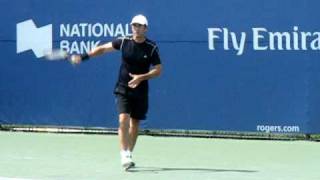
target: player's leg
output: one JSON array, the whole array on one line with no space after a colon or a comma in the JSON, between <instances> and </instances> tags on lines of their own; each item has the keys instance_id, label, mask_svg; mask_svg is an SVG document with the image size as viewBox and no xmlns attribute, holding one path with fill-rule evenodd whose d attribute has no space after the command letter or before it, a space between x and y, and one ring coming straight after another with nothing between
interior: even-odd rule
<instances>
[{"instance_id":1,"label":"player's leg","mask_svg":"<svg viewBox=\"0 0 320 180\"><path fill-rule=\"evenodd\" d=\"M130 140L129 132L130 124L130 115L126 113L121 113L119 116L119 125L118 132L120 143L120 149L126 151L124 150L129 150L131 142L130 144Z\"/></svg>"},{"instance_id":2,"label":"player's leg","mask_svg":"<svg viewBox=\"0 0 320 180\"><path fill-rule=\"evenodd\" d=\"M139 131L139 120L137 119L131 118L130 123L129 134L130 142L129 147L129 151L131 159L132 159L132 154L134 147L135 146ZM135 165L134 161L132 161L132 167L136 166Z\"/></svg>"},{"instance_id":3,"label":"player's leg","mask_svg":"<svg viewBox=\"0 0 320 180\"><path fill-rule=\"evenodd\" d=\"M129 134L130 120L130 115L126 113L121 113L119 116L119 126L118 133L120 142L120 146L121 152L120 150L121 159L121 163L125 170L127 170L133 166L134 166L131 156L131 151L129 150L131 142Z\"/></svg>"},{"instance_id":4,"label":"player's leg","mask_svg":"<svg viewBox=\"0 0 320 180\"><path fill-rule=\"evenodd\" d=\"M132 118L131 117L130 124L129 133L130 141L129 150L132 152L135 146L137 139L139 131L139 127L140 121L138 119Z\"/></svg>"},{"instance_id":5,"label":"player's leg","mask_svg":"<svg viewBox=\"0 0 320 180\"><path fill-rule=\"evenodd\" d=\"M116 100L117 108L119 115L119 125L118 132L120 143L120 149L123 150L129 150L129 146L130 142L129 137L130 117L130 113L131 111L129 98L125 95L121 94L116 94Z\"/></svg>"},{"instance_id":6,"label":"player's leg","mask_svg":"<svg viewBox=\"0 0 320 180\"><path fill-rule=\"evenodd\" d=\"M132 167L132 160L130 150L129 151L130 145L130 138L129 134L130 122L130 114L131 110L130 105L130 100L126 95L122 94L116 94L116 99L117 107L119 115L119 124L118 133L120 144L121 163L123 167L124 167L126 171L128 168Z\"/></svg>"},{"instance_id":7,"label":"player's leg","mask_svg":"<svg viewBox=\"0 0 320 180\"><path fill-rule=\"evenodd\" d=\"M132 102L131 117L129 133L130 139L130 145L129 150L130 148L131 158L132 156L132 152L134 149L138 137L139 131L140 120L142 120L146 119L146 114L148 110L148 97L146 96L140 96L135 98L130 102Z\"/></svg>"}]
</instances>

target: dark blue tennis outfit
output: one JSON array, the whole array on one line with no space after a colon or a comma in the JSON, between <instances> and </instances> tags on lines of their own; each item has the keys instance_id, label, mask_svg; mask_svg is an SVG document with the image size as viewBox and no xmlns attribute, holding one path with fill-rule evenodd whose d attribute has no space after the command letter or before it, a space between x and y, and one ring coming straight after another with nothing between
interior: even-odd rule
<instances>
[{"instance_id":1,"label":"dark blue tennis outfit","mask_svg":"<svg viewBox=\"0 0 320 180\"><path fill-rule=\"evenodd\" d=\"M146 115L148 110L148 92L149 86L147 80L143 81L135 88L130 88L127 83L132 79L129 75L129 73L134 74L144 74L149 72L151 66L161 64L158 47L154 42L148 39L141 43L135 42L132 37L123 37L112 41L112 45L114 49L120 50L122 53L122 62L120 67L118 79L114 92L116 96L117 105L118 113L128 113L131 117L135 119L142 120L146 119Z\"/></svg>"}]
</instances>

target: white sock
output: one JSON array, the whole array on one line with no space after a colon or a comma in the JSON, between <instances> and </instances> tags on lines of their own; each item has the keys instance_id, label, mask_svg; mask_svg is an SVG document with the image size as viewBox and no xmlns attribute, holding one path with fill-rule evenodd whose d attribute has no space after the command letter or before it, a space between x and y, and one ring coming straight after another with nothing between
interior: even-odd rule
<instances>
[{"instance_id":1,"label":"white sock","mask_svg":"<svg viewBox=\"0 0 320 180\"><path fill-rule=\"evenodd\" d=\"M120 153L121 156L124 157L125 157L129 155L127 150L121 150Z\"/></svg>"},{"instance_id":2,"label":"white sock","mask_svg":"<svg viewBox=\"0 0 320 180\"><path fill-rule=\"evenodd\" d=\"M127 154L131 157L132 157L132 152L129 150L127 150Z\"/></svg>"}]
</instances>

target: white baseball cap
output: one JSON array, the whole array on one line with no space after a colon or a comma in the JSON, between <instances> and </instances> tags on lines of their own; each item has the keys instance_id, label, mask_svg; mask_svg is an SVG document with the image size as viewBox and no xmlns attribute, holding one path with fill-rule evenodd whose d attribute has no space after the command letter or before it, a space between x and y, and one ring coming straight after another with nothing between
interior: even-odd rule
<instances>
[{"instance_id":1,"label":"white baseball cap","mask_svg":"<svg viewBox=\"0 0 320 180\"><path fill-rule=\"evenodd\" d=\"M138 15L137 15L132 18L131 25L135 23L148 26L148 21L146 17L144 15L140 14Z\"/></svg>"}]
</instances>

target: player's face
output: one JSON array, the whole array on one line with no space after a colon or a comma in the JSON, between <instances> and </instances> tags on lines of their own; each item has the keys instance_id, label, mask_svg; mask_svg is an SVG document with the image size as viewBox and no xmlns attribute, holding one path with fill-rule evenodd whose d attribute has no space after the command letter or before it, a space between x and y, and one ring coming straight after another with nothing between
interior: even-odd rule
<instances>
[{"instance_id":1,"label":"player's face","mask_svg":"<svg viewBox=\"0 0 320 180\"><path fill-rule=\"evenodd\" d=\"M144 25L139 24L135 23L133 25L132 23L132 27L131 25L133 34L134 35L138 37L142 37L145 36L146 30L147 32L147 27Z\"/></svg>"}]
</instances>

